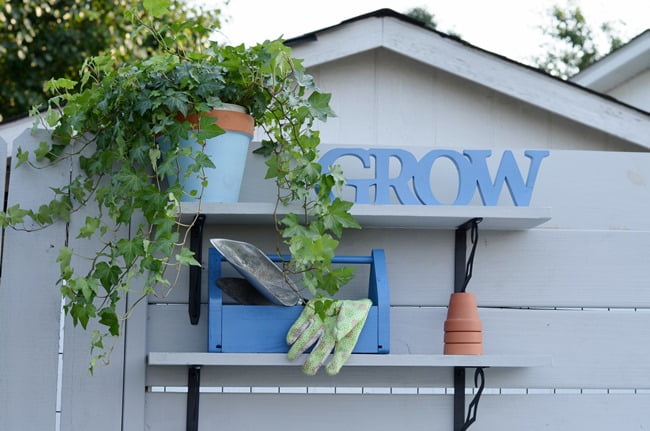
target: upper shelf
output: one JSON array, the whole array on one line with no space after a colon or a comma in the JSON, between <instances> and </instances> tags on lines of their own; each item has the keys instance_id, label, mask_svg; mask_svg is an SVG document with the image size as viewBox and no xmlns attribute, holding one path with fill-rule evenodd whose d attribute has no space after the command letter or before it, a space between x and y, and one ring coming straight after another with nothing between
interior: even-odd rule
<instances>
[{"instance_id":1,"label":"upper shelf","mask_svg":"<svg viewBox=\"0 0 650 431\"><path fill-rule=\"evenodd\" d=\"M497 230L520 230L533 228L550 220L551 208L463 206L428 206L406 205L379 205L355 204L351 212L364 228L399 228L422 229L454 229L473 218L482 217L480 229ZM274 203L265 203L237 202L239 203L201 203L201 207L194 203L182 203L182 213L193 214L199 212L206 215L207 222L226 224L269 224L273 222ZM279 215L286 214L291 208L280 207L278 211Z\"/></svg>"},{"instance_id":2,"label":"upper shelf","mask_svg":"<svg viewBox=\"0 0 650 431\"><path fill-rule=\"evenodd\" d=\"M429 354L353 354L344 365L348 366L380 367L525 367L552 366L552 358L548 355L454 355ZM308 355L303 355L294 362L288 360L286 354L280 353L214 353L170 352L148 352L148 364L152 366L295 366L301 366Z\"/></svg>"}]
</instances>

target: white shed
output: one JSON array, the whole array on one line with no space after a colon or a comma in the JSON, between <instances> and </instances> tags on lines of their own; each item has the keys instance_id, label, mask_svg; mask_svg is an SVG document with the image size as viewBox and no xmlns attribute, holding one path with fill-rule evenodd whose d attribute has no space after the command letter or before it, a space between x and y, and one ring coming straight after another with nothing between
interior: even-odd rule
<instances>
[{"instance_id":1,"label":"white shed","mask_svg":"<svg viewBox=\"0 0 650 431\"><path fill-rule=\"evenodd\" d=\"M483 386L473 430L646 429L650 394L650 128L647 93L623 90L628 84L649 90L648 32L619 51L624 59L608 67L616 52L569 83L423 26L392 10L382 9L287 41L324 91L331 92L336 118L320 127L325 150L372 152L385 149L388 176L401 175L398 153L430 170L424 183L441 202L400 204L400 191L390 186L388 202L375 202L377 186L368 194L371 202L355 204L353 212L365 228L347 233L339 250L346 255L367 255L372 248L385 250L390 298L390 354L354 355L338 376L307 376L281 354L207 354L207 282L203 280L201 317L197 326L190 325L187 314L188 290L185 284L165 298L152 298L129 319L124 337L116 341L111 363L90 377L87 372L89 334L66 323L60 331L54 250L69 239L64 225L38 233L5 232L0 300L0 430L191 430L226 429L395 430L462 429L469 402L476 392L474 375ZM483 356L443 356L444 322L456 272L466 222L482 217L470 289L476 295L483 327ZM208 256L209 237L228 237L272 249L273 228L261 221L272 200L261 162L251 153L239 203L207 205L202 256ZM493 202L475 192L467 202L457 202L463 174L454 160L468 154L484 154L491 181L508 153L524 179L533 176L528 201L516 203L514 185L502 179ZM9 203L34 198L31 178L17 170L9 182ZM377 176L377 157L368 156L368 167L353 157L341 157L349 179ZM25 133L13 141L15 145L38 145L38 140ZM621 67L630 71L625 82L611 79ZM532 175L533 158L526 151L544 153ZM365 280L353 284L352 295L363 295ZM41 321L25 321L25 312L41 314ZM66 181L63 170L51 182Z\"/></svg>"},{"instance_id":2,"label":"white shed","mask_svg":"<svg viewBox=\"0 0 650 431\"><path fill-rule=\"evenodd\" d=\"M571 81L588 88L611 96L621 101L650 112L650 30L646 30L625 45L571 78Z\"/></svg>"}]
</instances>

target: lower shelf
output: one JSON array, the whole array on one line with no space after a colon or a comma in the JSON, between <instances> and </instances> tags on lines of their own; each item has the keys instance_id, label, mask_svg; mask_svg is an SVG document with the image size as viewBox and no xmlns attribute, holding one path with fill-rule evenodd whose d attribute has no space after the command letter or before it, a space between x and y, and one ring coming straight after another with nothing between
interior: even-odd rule
<instances>
[{"instance_id":1,"label":"lower shelf","mask_svg":"<svg viewBox=\"0 0 650 431\"><path fill-rule=\"evenodd\" d=\"M552 357L548 355L521 355L517 354L505 355L477 355L473 356L459 355L425 354L353 354L344 366L379 367L465 367L469 368L480 367L535 367L552 365ZM303 355L295 361L289 361L284 353L205 353L183 352L148 352L148 365L153 366L301 366L308 355Z\"/></svg>"}]
</instances>

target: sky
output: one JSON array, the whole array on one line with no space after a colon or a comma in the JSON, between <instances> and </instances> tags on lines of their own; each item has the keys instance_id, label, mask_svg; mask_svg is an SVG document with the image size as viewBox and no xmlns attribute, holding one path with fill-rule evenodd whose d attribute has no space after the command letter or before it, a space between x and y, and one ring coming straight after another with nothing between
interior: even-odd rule
<instances>
[{"instance_id":1,"label":"sky","mask_svg":"<svg viewBox=\"0 0 650 431\"><path fill-rule=\"evenodd\" d=\"M540 26L550 21L546 12L553 4L565 5L567 0L415 0L333 0L321 1L299 0L230 0L228 5L222 6L222 16L227 19L216 39L233 44L243 43L250 45L261 41L280 37L289 38L340 23L344 20L382 8L389 8L402 13L413 7L424 7L435 16L440 31L457 33L466 41L479 47L524 63L530 63L532 58L542 53L544 40ZM650 27L650 0L577 0L576 4L580 6L589 24L595 27L606 21L614 22L625 40L637 35ZM215 4L208 0L194 0L200 4Z\"/></svg>"}]
</instances>

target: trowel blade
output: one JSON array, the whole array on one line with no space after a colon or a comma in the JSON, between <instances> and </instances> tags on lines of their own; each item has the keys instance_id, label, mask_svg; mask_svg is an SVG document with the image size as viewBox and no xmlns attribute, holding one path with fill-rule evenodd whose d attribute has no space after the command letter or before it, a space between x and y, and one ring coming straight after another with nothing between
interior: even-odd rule
<instances>
[{"instance_id":1,"label":"trowel blade","mask_svg":"<svg viewBox=\"0 0 650 431\"><path fill-rule=\"evenodd\" d=\"M273 303L268 300L249 282L245 278L228 277L225 277L217 279L216 283L221 290L239 304L244 305L270 305Z\"/></svg>"},{"instance_id":2,"label":"trowel blade","mask_svg":"<svg viewBox=\"0 0 650 431\"><path fill-rule=\"evenodd\" d=\"M284 274L282 270L254 245L244 242L226 239L210 239L211 243L224 258L265 297L273 303L279 305L292 306L302 302L295 284Z\"/></svg>"}]
</instances>

